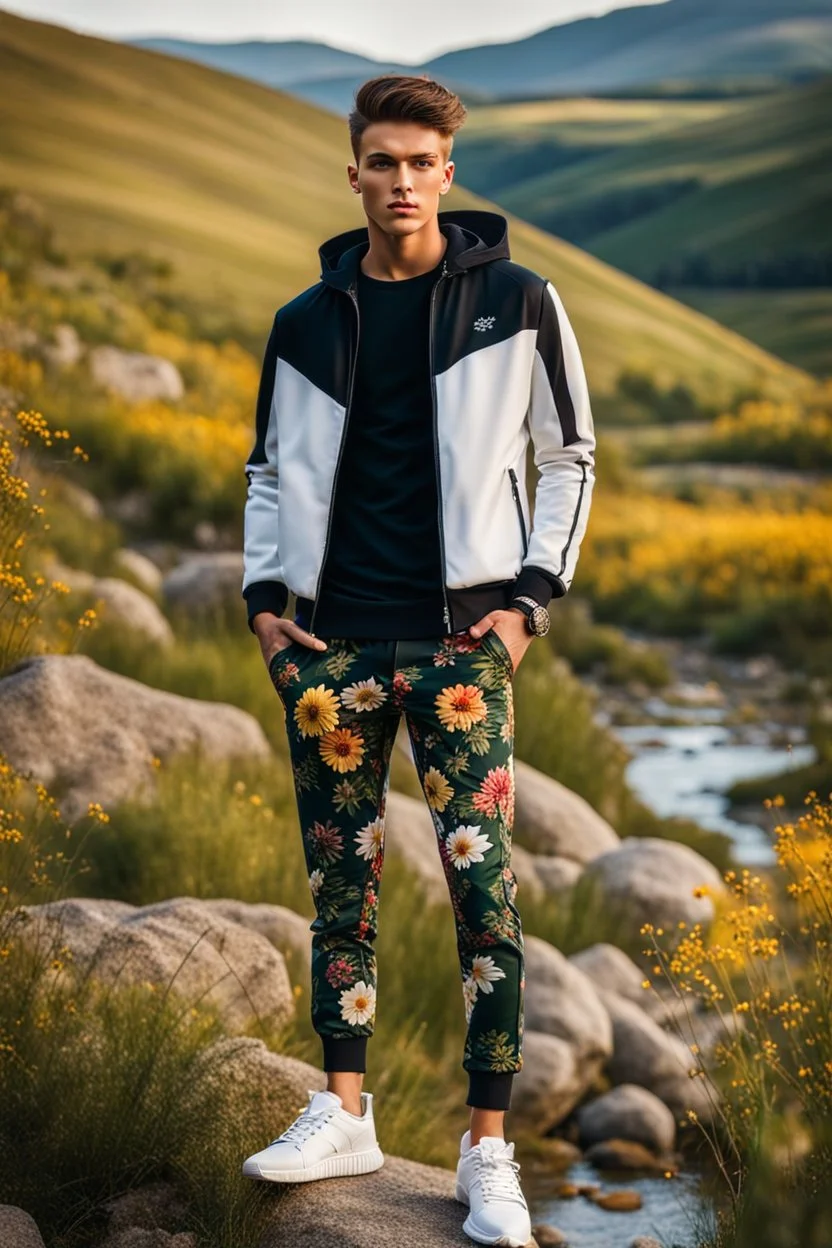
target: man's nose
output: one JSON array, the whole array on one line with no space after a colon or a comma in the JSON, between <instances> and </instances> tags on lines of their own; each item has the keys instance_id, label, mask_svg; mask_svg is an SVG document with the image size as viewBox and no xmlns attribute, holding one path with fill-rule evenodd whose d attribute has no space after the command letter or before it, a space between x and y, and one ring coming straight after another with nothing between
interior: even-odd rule
<instances>
[{"instance_id":1,"label":"man's nose","mask_svg":"<svg viewBox=\"0 0 832 1248\"><path fill-rule=\"evenodd\" d=\"M408 191L412 190L412 183L409 166L405 164L397 167L394 189L399 192Z\"/></svg>"}]
</instances>

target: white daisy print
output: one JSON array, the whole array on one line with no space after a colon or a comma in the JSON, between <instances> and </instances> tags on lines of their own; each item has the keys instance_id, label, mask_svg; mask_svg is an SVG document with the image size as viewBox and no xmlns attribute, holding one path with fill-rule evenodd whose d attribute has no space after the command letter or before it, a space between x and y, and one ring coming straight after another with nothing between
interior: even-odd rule
<instances>
[{"instance_id":1,"label":"white daisy print","mask_svg":"<svg viewBox=\"0 0 832 1248\"><path fill-rule=\"evenodd\" d=\"M384 818L378 818L365 825L354 838L357 843L356 853L368 859L373 858L381 849L383 845L384 825Z\"/></svg>"},{"instance_id":2,"label":"white daisy print","mask_svg":"<svg viewBox=\"0 0 832 1248\"><path fill-rule=\"evenodd\" d=\"M372 676L367 679L358 681L347 687L341 692L341 700L345 707L357 712L374 710L381 706L388 696L379 682Z\"/></svg>"},{"instance_id":3,"label":"white daisy print","mask_svg":"<svg viewBox=\"0 0 832 1248\"><path fill-rule=\"evenodd\" d=\"M309 877L309 883L312 894L316 896L322 886L324 878L324 873L319 869L315 869Z\"/></svg>"},{"instance_id":4,"label":"white daisy print","mask_svg":"<svg viewBox=\"0 0 832 1248\"><path fill-rule=\"evenodd\" d=\"M341 1017L351 1025L360 1025L370 1021L375 1013L376 1003L376 989L362 980L340 994Z\"/></svg>"},{"instance_id":5,"label":"white daisy print","mask_svg":"<svg viewBox=\"0 0 832 1248\"><path fill-rule=\"evenodd\" d=\"M493 993L493 981L505 978L505 972L495 964L491 956L482 955L474 957L472 964L472 973L471 977L477 988L486 993Z\"/></svg>"},{"instance_id":6,"label":"white daisy print","mask_svg":"<svg viewBox=\"0 0 832 1248\"><path fill-rule=\"evenodd\" d=\"M463 980L463 996L465 1011L466 1022L470 1022L471 1017L477 994L477 982L470 976Z\"/></svg>"},{"instance_id":7,"label":"white daisy print","mask_svg":"<svg viewBox=\"0 0 832 1248\"><path fill-rule=\"evenodd\" d=\"M493 846L486 835L481 833L479 825L472 826L460 825L456 830L447 835L446 842L448 852L453 865L458 869L468 868L475 862L483 862L485 852Z\"/></svg>"}]
</instances>

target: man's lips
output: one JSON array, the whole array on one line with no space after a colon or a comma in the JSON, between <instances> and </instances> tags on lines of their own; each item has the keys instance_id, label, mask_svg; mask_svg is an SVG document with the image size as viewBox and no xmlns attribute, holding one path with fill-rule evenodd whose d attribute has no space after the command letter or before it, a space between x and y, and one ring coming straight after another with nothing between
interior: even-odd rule
<instances>
[{"instance_id":1,"label":"man's lips","mask_svg":"<svg viewBox=\"0 0 832 1248\"><path fill-rule=\"evenodd\" d=\"M389 208L396 209L415 210L417 206L415 203L407 201L394 201L388 205Z\"/></svg>"}]
</instances>

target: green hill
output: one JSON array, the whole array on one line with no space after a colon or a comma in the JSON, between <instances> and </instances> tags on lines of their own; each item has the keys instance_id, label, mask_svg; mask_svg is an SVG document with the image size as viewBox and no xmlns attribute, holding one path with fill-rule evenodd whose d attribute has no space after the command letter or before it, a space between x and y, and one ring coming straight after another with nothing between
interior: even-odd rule
<instances>
[{"instance_id":1,"label":"green hill","mask_svg":"<svg viewBox=\"0 0 832 1248\"><path fill-rule=\"evenodd\" d=\"M751 99L685 101L576 99L474 108L456 146L462 173L475 188L486 188L501 205L633 275L666 289L802 366L830 369L829 349L822 344L832 306L829 277L832 255L827 223L832 215L832 133L825 118L832 115L832 78Z\"/></svg>"},{"instance_id":2,"label":"green hill","mask_svg":"<svg viewBox=\"0 0 832 1248\"><path fill-rule=\"evenodd\" d=\"M61 244L75 252L146 250L174 262L176 282L192 296L221 309L260 344L275 308L319 276L317 245L327 235L363 221L360 204L348 190L345 168L351 155L343 120L253 82L186 61L0 13L0 69L5 87L0 100L0 181L29 191L47 205ZM621 367L650 370L661 387L680 380L710 401L731 395L737 387L758 385L774 393L786 393L803 374L701 315L529 224L509 219L514 257L557 283L581 341L592 388L609 393ZM444 200L447 208L489 204L457 188Z\"/></svg>"}]
</instances>

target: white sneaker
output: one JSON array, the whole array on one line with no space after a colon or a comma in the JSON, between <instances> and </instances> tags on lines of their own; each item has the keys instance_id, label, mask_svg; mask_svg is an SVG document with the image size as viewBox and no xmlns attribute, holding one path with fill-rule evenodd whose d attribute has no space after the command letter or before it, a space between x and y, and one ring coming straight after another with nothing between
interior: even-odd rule
<instances>
[{"instance_id":1,"label":"white sneaker","mask_svg":"<svg viewBox=\"0 0 832 1248\"><path fill-rule=\"evenodd\" d=\"M308 1089L311 1100L290 1126L266 1148L246 1159L242 1168L243 1176L270 1181L295 1183L340 1176L357 1175L377 1170L384 1164L384 1156L377 1142L373 1111L373 1093L361 1092L362 1116L357 1116L344 1109L341 1097L327 1090L315 1091Z\"/></svg>"},{"instance_id":2,"label":"white sneaker","mask_svg":"<svg viewBox=\"0 0 832 1248\"><path fill-rule=\"evenodd\" d=\"M516 1248L523 1248L531 1238L531 1224L527 1204L519 1183L519 1163L513 1160L514 1143L508 1143L500 1137L483 1136L477 1146L472 1146L470 1130L466 1130L461 1141L456 1182L456 1199L471 1207L463 1225L463 1231L478 1243Z\"/></svg>"}]
</instances>

